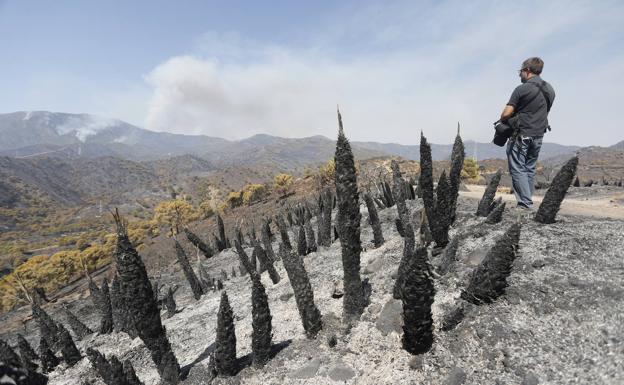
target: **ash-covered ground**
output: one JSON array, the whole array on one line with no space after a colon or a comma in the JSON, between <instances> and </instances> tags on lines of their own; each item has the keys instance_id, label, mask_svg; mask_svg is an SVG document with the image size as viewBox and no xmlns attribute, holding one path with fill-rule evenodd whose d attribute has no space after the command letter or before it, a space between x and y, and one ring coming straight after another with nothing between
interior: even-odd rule
<instances>
[{"instance_id":1,"label":"ash-covered ground","mask_svg":"<svg viewBox=\"0 0 624 385\"><path fill-rule=\"evenodd\" d=\"M229 275L236 266L237 276L224 282L235 315L237 346L242 368L235 377L214 379L213 384L463 384L624 384L624 221L568 215L559 215L557 224L545 225L534 222L525 213L507 209L501 224L487 225L473 214L477 201L460 197L457 220L450 235L463 234L457 261L449 273L435 281L436 296L432 311L436 328L434 347L424 355L414 357L401 348L402 329L401 302L392 299L392 289L403 246L403 240L395 229L396 207L379 210L386 244L374 250L366 208L362 206L362 243L361 270L363 279L368 279L372 287L370 302L359 321L349 330L341 323L342 299L332 298L336 286L341 286L342 270L339 241L304 258L317 306L323 315L323 330L314 341L306 339L289 282L281 261L275 263L282 280L274 286L266 273L261 276L269 298L276 355L263 369L249 367L251 348L251 292L249 276L238 277L238 258L231 249L203 262L213 277L224 269ZM173 350L188 376L183 384L206 384L208 358L213 346L220 292L211 292L195 302L179 267L176 263L164 272L160 283L181 285L175 297L181 312L164 321ZM458 303L461 290L466 285L468 274L481 260L496 239L518 218L523 222L520 244L520 256L515 260L506 293L492 304L468 307L463 321L452 331L440 331L441 320ZM89 347L132 361L139 377L146 385L158 384L159 379L148 352L139 338L132 340L123 332L100 336L96 333L77 343L82 353ZM86 357L72 368L62 365L50 374L50 384L103 384ZM84 295L68 305L91 329L96 329L99 321L89 299ZM36 347L38 338L34 321L26 322L26 337ZM64 321L57 303L47 307L55 319ZM408 201L415 218L421 205L418 201ZM434 267L440 257L430 257ZM329 347L333 335L337 344Z\"/></svg>"}]
</instances>

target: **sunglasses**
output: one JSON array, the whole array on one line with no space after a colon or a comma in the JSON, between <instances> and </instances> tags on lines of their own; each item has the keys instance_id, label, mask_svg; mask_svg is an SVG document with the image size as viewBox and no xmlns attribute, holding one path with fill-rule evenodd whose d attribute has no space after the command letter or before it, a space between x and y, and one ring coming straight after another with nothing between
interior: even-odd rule
<instances>
[{"instance_id":1,"label":"sunglasses","mask_svg":"<svg viewBox=\"0 0 624 385\"><path fill-rule=\"evenodd\" d=\"M528 69L527 68L523 68L523 69L518 70L518 74L520 74L524 71L528 71Z\"/></svg>"}]
</instances>

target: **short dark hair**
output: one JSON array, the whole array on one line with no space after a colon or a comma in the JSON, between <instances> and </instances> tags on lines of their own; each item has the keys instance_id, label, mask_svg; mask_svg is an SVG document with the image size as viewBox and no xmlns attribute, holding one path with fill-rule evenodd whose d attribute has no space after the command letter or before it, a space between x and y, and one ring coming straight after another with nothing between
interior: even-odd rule
<instances>
[{"instance_id":1,"label":"short dark hair","mask_svg":"<svg viewBox=\"0 0 624 385\"><path fill-rule=\"evenodd\" d=\"M532 74L540 75L543 69L544 63L542 59L538 57L533 57L526 59L522 64L522 68L520 69L525 69L529 70Z\"/></svg>"}]
</instances>

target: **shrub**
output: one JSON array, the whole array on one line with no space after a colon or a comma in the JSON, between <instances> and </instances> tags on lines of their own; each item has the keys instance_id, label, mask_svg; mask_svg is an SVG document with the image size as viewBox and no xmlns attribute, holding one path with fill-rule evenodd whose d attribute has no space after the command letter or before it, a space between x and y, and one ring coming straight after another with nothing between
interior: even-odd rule
<instances>
[{"instance_id":1,"label":"shrub","mask_svg":"<svg viewBox=\"0 0 624 385\"><path fill-rule=\"evenodd\" d=\"M200 219L206 219L214 215L214 210L210 201L203 201L199 206Z\"/></svg>"},{"instance_id":2,"label":"shrub","mask_svg":"<svg viewBox=\"0 0 624 385\"><path fill-rule=\"evenodd\" d=\"M463 167L461 171L461 179L476 179L479 175L479 167L476 160L473 158L466 158L463 163Z\"/></svg>"},{"instance_id":3,"label":"shrub","mask_svg":"<svg viewBox=\"0 0 624 385\"><path fill-rule=\"evenodd\" d=\"M291 186L293 182L293 176L288 174L282 173L278 174L274 177L274 189L280 193L280 194L284 194L288 191Z\"/></svg>"},{"instance_id":4,"label":"shrub","mask_svg":"<svg viewBox=\"0 0 624 385\"><path fill-rule=\"evenodd\" d=\"M242 199L242 203L246 205L250 205L250 204L259 200L266 195L267 189L265 185L261 184L247 184L241 192Z\"/></svg>"},{"instance_id":5,"label":"shrub","mask_svg":"<svg viewBox=\"0 0 624 385\"><path fill-rule=\"evenodd\" d=\"M179 226L183 225L190 222L198 219L198 214L191 204L182 200L175 199L173 200L160 202L154 209L154 220L160 224L168 225L172 228L172 233L176 234L179 233ZM132 234L129 234L130 238L133 239Z\"/></svg>"},{"instance_id":6,"label":"shrub","mask_svg":"<svg viewBox=\"0 0 624 385\"><path fill-rule=\"evenodd\" d=\"M241 192L239 191L231 191L226 198L226 203L228 208L233 208L241 206L243 201Z\"/></svg>"}]
</instances>

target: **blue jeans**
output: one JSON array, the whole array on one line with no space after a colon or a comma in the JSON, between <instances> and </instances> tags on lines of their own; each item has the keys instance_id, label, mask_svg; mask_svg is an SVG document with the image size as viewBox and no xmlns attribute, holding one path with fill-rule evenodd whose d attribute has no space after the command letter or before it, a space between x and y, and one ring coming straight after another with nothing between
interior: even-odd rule
<instances>
[{"instance_id":1,"label":"blue jeans","mask_svg":"<svg viewBox=\"0 0 624 385\"><path fill-rule=\"evenodd\" d=\"M536 166L539 153L542 143L543 136L526 136L518 135L515 141L509 141L506 152L508 160L508 165L514 193L519 206L532 207L532 196L534 192L534 179L536 171Z\"/></svg>"}]
</instances>

